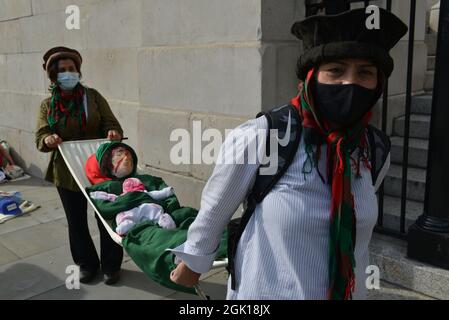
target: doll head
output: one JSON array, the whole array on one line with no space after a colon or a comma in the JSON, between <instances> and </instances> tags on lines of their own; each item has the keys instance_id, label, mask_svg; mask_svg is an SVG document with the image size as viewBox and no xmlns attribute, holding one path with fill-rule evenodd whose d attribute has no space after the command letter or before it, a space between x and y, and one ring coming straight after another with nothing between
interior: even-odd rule
<instances>
[{"instance_id":1,"label":"doll head","mask_svg":"<svg viewBox=\"0 0 449 320\"><path fill-rule=\"evenodd\" d=\"M123 183L122 187L123 189L123 194L130 192L137 191L145 191L145 187L143 183L137 178L127 178Z\"/></svg>"},{"instance_id":2,"label":"doll head","mask_svg":"<svg viewBox=\"0 0 449 320\"><path fill-rule=\"evenodd\" d=\"M133 149L129 146L123 143L119 142L109 142L101 145L97 151L96 155L101 171L104 175L113 179L116 178L120 179L125 178L132 176L135 172L137 167L137 157Z\"/></svg>"}]
</instances>

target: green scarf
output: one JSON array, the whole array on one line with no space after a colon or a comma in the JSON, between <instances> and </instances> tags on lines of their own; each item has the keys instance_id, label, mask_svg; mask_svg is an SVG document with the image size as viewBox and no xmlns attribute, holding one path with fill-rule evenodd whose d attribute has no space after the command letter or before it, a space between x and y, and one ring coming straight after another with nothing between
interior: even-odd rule
<instances>
[{"instance_id":1,"label":"green scarf","mask_svg":"<svg viewBox=\"0 0 449 320\"><path fill-rule=\"evenodd\" d=\"M52 131L55 132L61 126L66 127L69 119L71 118L76 119L82 132L86 132L86 115L83 103L83 99L85 92L85 88L80 84L77 85L70 94L64 93L59 86L54 84L50 87L52 94L50 104L47 114L47 120Z\"/></svg>"}]
</instances>

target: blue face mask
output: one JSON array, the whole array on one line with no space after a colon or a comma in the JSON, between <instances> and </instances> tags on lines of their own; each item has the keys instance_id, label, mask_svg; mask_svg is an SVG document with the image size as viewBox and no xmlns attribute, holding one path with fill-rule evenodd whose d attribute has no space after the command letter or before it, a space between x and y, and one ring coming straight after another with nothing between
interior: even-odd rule
<instances>
[{"instance_id":1,"label":"blue face mask","mask_svg":"<svg viewBox=\"0 0 449 320\"><path fill-rule=\"evenodd\" d=\"M62 90L72 90L78 83L80 79L79 73L67 72L61 72L63 73L58 73L57 80L58 83Z\"/></svg>"}]
</instances>

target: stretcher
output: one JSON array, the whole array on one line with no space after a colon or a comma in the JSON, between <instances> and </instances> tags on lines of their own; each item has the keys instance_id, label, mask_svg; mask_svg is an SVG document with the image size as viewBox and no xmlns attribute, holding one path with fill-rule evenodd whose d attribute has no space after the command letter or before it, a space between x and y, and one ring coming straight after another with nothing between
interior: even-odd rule
<instances>
[{"instance_id":1,"label":"stretcher","mask_svg":"<svg viewBox=\"0 0 449 320\"><path fill-rule=\"evenodd\" d=\"M100 145L109 141L106 139L96 139L94 140L83 140L62 142L58 148L71 174L89 203L111 237L117 244L122 245L122 237L115 232L111 226L112 224L104 219L93 203L86 191L85 188L91 186L91 184L87 178L85 172L85 164L89 156L95 153ZM212 269L227 267L227 259L214 261ZM208 299L207 297L198 284L195 288L198 295L204 299ZM137 173L140 174L145 174L142 168L138 166Z\"/></svg>"}]
</instances>

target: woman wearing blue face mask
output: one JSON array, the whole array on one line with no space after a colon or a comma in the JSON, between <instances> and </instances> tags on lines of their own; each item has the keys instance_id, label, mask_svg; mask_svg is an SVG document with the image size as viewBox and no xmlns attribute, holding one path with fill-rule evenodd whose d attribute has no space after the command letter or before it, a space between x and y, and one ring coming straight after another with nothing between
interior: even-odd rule
<instances>
[{"instance_id":1,"label":"woman wearing blue face mask","mask_svg":"<svg viewBox=\"0 0 449 320\"><path fill-rule=\"evenodd\" d=\"M80 266L80 280L83 284L93 281L100 267L105 275L105 284L112 284L118 281L123 255L122 248L113 241L100 221L98 221L101 244L101 259L99 259L88 228L87 219L87 202L70 173L57 148L62 141L107 138L111 140L120 140L123 136L123 131L119 123L113 114L107 102L99 92L80 83L82 58L78 51L64 47L55 47L46 52L43 58L44 62L43 66L51 82L50 89L51 97L44 99L41 103L35 139L38 150L42 152L51 152L51 159L46 174L45 179L55 184L59 194L64 208L68 223L70 246L72 256L75 263Z\"/></svg>"}]
</instances>

